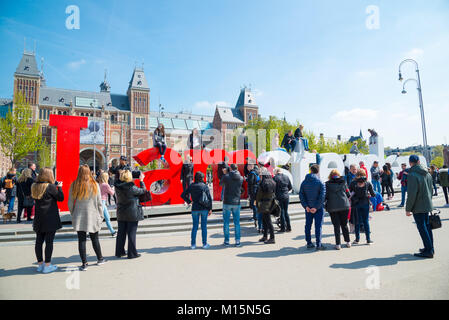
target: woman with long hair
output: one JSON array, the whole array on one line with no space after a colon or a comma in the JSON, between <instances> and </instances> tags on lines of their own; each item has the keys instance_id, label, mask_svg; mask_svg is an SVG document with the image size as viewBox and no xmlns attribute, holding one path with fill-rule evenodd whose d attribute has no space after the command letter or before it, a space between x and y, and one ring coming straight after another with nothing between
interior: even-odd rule
<instances>
[{"instance_id":1,"label":"woman with long hair","mask_svg":"<svg viewBox=\"0 0 449 320\"><path fill-rule=\"evenodd\" d=\"M110 221L110 216L107 208L106 201L108 200L108 196L113 196L115 193L112 187L110 186L109 181L109 174L106 172L102 172L99 177L98 182L100 186L101 196L103 209L103 213L106 224L110 232L112 237L116 237L116 232L113 228Z\"/></svg>"},{"instance_id":2,"label":"woman with long hair","mask_svg":"<svg viewBox=\"0 0 449 320\"><path fill-rule=\"evenodd\" d=\"M273 202L275 199L276 184L271 175L265 167L261 167L260 173L261 181L258 188L256 196L256 202L257 212L262 213L263 231L263 237L259 241L268 244L274 244L275 242L274 230L271 219L271 215L273 206ZM270 234L270 239L267 238L269 232Z\"/></svg>"},{"instance_id":3,"label":"woman with long hair","mask_svg":"<svg viewBox=\"0 0 449 320\"><path fill-rule=\"evenodd\" d=\"M40 171L36 181L31 187L31 194L35 202L35 215L33 223L33 229L36 234L35 252L38 265L37 271L45 273L54 272L58 267L51 264L51 260L53 249L53 243L56 231L62 227L57 202L64 201L64 196L62 190L62 182L56 183L51 168L42 168ZM44 264L42 248L45 241L45 262Z\"/></svg>"},{"instance_id":4,"label":"woman with long hair","mask_svg":"<svg viewBox=\"0 0 449 320\"><path fill-rule=\"evenodd\" d=\"M69 192L68 206L72 217L72 225L78 236L78 248L82 264L79 269L84 272L88 266L86 252L86 243L87 233L89 233L93 248L96 254L98 266L105 263L101 250L98 236L103 219L103 210L100 187L94 179L87 164L80 166L76 180L71 184Z\"/></svg>"},{"instance_id":5,"label":"woman with long hair","mask_svg":"<svg viewBox=\"0 0 449 320\"><path fill-rule=\"evenodd\" d=\"M164 155L167 147L165 137L165 129L163 124L159 123L158 127L155 130L153 136L153 145L158 148L161 155L161 159L165 162Z\"/></svg>"},{"instance_id":6,"label":"woman with long hair","mask_svg":"<svg viewBox=\"0 0 449 320\"><path fill-rule=\"evenodd\" d=\"M391 163L387 162L385 164L390 172L390 178L388 184L388 188L390 189L391 195L391 199L395 198L394 197L394 190L393 185L394 173L392 169Z\"/></svg>"},{"instance_id":7,"label":"woman with long hair","mask_svg":"<svg viewBox=\"0 0 449 320\"><path fill-rule=\"evenodd\" d=\"M130 170L125 170L120 173L119 181L115 181L115 188L117 200L117 210L116 210L118 225L118 229L116 241L116 248L115 253L116 257L121 258L127 254L129 260L140 257L140 255L137 251L136 246L136 234L139 221L143 220L144 218L142 207L139 200L139 196L143 195L146 191L145 185L143 182L144 176L141 172L140 178L140 189L134 184L132 174ZM125 252L125 242L128 237L128 253Z\"/></svg>"},{"instance_id":8,"label":"woman with long hair","mask_svg":"<svg viewBox=\"0 0 449 320\"><path fill-rule=\"evenodd\" d=\"M32 221L31 217L32 213L32 209L34 205L34 201L32 200L31 193L31 187L35 180L32 177L32 169L27 168L22 171L22 173L17 181L17 190L18 204L17 223L21 223L21 217L23 209L25 209L25 213L28 221Z\"/></svg>"},{"instance_id":9,"label":"woman with long hair","mask_svg":"<svg viewBox=\"0 0 449 320\"><path fill-rule=\"evenodd\" d=\"M329 212L334 229L336 244L336 251L341 249L340 229L342 230L347 249L351 247L348 225L348 218L350 206L349 199L350 195L345 179L341 175L338 170L334 169L330 172L328 180L325 184L326 188L325 203L325 208L327 212Z\"/></svg>"},{"instance_id":10,"label":"woman with long hair","mask_svg":"<svg viewBox=\"0 0 449 320\"><path fill-rule=\"evenodd\" d=\"M202 241L203 246L201 248L206 249L211 246L207 243L207 217L211 215L212 211L212 200L208 186L204 183L204 175L201 171L195 172L194 183L189 185L180 196L189 204L193 202L192 207L192 214L193 226L191 234L191 249L196 249L196 238L200 217L201 219ZM203 200L207 199L207 201Z\"/></svg>"},{"instance_id":11,"label":"woman with long hair","mask_svg":"<svg viewBox=\"0 0 449 320\"><path fill-rule=\"evenodd\" d=\"M381 176L382 196L383 198L386 190L388 198L388 200L390 200L392 196L391 195L391 191L392 187L391 180L392 173L388 167L387 165L384 165L382 169L384 170L382 171Z\"/></svg>"}]
</instances>

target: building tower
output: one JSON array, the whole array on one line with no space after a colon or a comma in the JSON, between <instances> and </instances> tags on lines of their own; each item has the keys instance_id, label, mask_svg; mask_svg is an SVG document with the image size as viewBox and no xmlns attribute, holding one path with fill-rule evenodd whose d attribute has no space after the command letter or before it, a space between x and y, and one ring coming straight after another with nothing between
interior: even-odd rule
<instances>
[{"instance_id":1,"label":"building tower","mask_svg":"<svg viewBox=\"0 0 449 320\"><path fill-rule=\"evenodd\" d=\"M33 110L33 115L34 121L36 118L36 113L39 95L40 84L41 78L41 74L38 69L36 61L34 52L28 52L24 50L21 60L14 74L14 102L19 91L24 95L26 102L30 104Z\"/></svg>"},{"instance_id":2,"label":"building tower","mask_svg":"<svg viewBox=\"0 0 449 320\"><path fill-rule=\"evenodd\" d=\"M255 100L254 95L251 91L251 89L246 87L241 89L235 108L238 110L245 125L251 120L258 118L258 106Z\"/></svg>"},{"instance_id":3,"label":"building tower","mask_svg":"<svg viewBox=\"0 0 449 320\"><path fill-rule=\"evenodd\" d=\"M129 155L130 157L150 147L149 143L150 139L148 132L149 127L150 99L150 89L144 73L144 69L135 67L129 85L127 93L131 112L130 117L130 133L129 131L130 146Z\"/></svg>"}]
</instances>

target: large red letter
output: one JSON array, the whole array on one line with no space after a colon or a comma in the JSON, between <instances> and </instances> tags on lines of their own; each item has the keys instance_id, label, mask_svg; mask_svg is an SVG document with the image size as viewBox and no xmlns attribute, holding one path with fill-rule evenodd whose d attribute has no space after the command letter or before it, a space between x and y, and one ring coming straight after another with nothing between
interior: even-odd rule
<instances>
[{"instance_id":1,"label":"large red letter","mask_svg":"<svg viewBox=\"0 0 449 320\"><path fill-rule=\"evenodd\" d=\"M71 184L76 178L79 166L80 130L88 127L88 118L84 117L60 115L54 115L50 115L49 125L57 128L57 136L56 171L56 179L63 182L63 186L64 200L59 207L61 211L68 211L68 205L67 207L69 189Z\"/></svg>"},{"instance_id":2,"label":"large red letter","mask_svg":"<svg viewBox=\"0 0 449 320\"><path fill-rule=\"evenodd\" d=\"M166 148L165 158L169 165L168 169L151 170L144 173L145 176L144 181L146 188L149 190L151 186L155 181L164 180L168 180L168 188L157 194L152 193L152 202L143 204L146 206L169 204L181 204L185 202L180 196L182 192L182 185L180 180L180 176L182 165L182 158L174 149ZM141 152L137 155L132 157L140 164L144 166L152 161L160 158L160 154L158 148L152 148Z\"/></svg>"}]
</instances>

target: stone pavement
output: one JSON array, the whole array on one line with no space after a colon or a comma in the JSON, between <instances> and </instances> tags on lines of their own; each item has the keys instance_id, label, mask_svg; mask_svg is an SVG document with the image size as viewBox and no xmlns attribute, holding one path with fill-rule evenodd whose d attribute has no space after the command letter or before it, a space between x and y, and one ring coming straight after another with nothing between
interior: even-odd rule
<instances>
[{"instance_id":1,"label":"stone pavement","mask_svg":"<svg viewBox=\"0 0 449 320\"><path fill-rule=\"evenodd\" d=\"M209 229L210 249L189 249L190 237L188 231L163 234L151 234L138 236L137 243L141 257L133 260L114 258L115 239L105 237L101 242L103 252L108 262L101 266L96 266L92 248L88 242L89 261L91 265L86 272L70 271L80 265L76 241L57 241L55 245L52 262L59 266L59 271L52 274L36 274L33 242L13 242L1 244L0 295L2 299L249 299L449 299L449 231L448 227L449 207L443 207L443 201L440 197L434 202L440 209L444 227L434 231L436 255L434 259L422 259L413 257L413 253L423 246L412 217L406 217L403 209L393 207L391 211L372 213L371 227L374 244L370 246L364 245L365 238L362 233L362 245L338 251L333 249L334 239L330 218L326 216L323 228L323 243L330 249L320 252L305 249L304 236L304 219L298 219L293 222L291 233L276 235L276 245L267 245L258 242L260 235L256 233L253 226L244 226L242 230L242 247L222 247L223 238L221 229ZM201 242L199 233L196 241Z\"/></svg>"}]
</instances>

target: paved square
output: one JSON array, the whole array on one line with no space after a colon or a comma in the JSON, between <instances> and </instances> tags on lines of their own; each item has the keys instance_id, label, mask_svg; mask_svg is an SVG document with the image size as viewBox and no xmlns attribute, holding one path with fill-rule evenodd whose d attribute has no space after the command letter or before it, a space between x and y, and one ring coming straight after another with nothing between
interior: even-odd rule
<instances>
[{"instance_id":1,"label":"paved square","mask_svg":"<svg viewBox=\"0 0 449 320\"><path fill-rule=\"evenodd\" d=\"M238 299L449 299L449 208L441 208L444 202L440 197L435 203L440 209L444 227L434 231L436 258L427 260L413 257L413 253L423 246L412 217L406 217L403 209L394 208L390 211L374 213L371 221L373 246L364 245L364 233L361 237L363 245L337 251L333 249L334 237L330 218L326 216L323 228L323 242L330 249L320 252L306 250L304 238L304 220L294 220L291 233L276 235L276 245L266 245L258 242L259 236L251 226L242 227L242 248L223 248L222 229L209 229L210 250L190 249L190 232L181 232L163 235L138 236L137 245L142 257L132 260L114 258L115 238L102 238L101 243L104 256L109 260L105 265L96 266L91 243L87 245L91 265L86 272L70 272L70 267L76 268L80 263L76 241L59 241L55 243L52 263L59 265L59 272L45 275L36 273L34 246L31 242L1 244L0 249L1 262L0 279L0 299ZM200 233L196 241L200 242Z\"/></svg>"}]
</instances>

